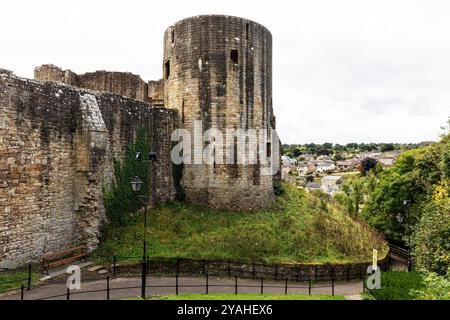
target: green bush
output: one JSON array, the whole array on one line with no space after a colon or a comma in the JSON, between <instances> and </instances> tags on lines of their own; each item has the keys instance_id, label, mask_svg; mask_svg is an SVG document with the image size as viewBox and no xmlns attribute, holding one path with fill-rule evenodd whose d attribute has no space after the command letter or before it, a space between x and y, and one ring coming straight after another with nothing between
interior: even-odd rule
<instances>
[{"instance_id":1,"label":"green bush","mask_svg":"<svg viewBox=\"0 0 450 320\"><path fill-rule=\"evenodd\" d=\"M438 205L431 202L426 208L419 223L415 239L414 257L415 267L421 270L426 270L437 273L440 275L445 275L450 269L450 219L449 215L450 209L450 203L443 205Z\"/></svg>"},{"instance_id":2,"label":"green bush","mask_svg":"<svg viewBox=\"0 0 450 320\"><path fill-rule=\"evenodd\" d=\"M415 297L413 290L421 290L425 288L424 279L424 275L418 272L402 272L395 271L391 272L381 272L381 289L377 289L369 290L368 291L373 298L377 300L413 300Z\"/></svg>"},{"instance_id":3,"label":"green bush","mask_svg":"<svg viewBox=\"0 0 450 320\"><path fill-rule=\"evenodd\" d=\"M447 277L441 277L434 273L429 273L424 277L424 281L425 287L422 289L416 290L412 290L412 294L414 295L415 299L422 300L450 300L450 279Z\"/></svg>"}]
</instances>

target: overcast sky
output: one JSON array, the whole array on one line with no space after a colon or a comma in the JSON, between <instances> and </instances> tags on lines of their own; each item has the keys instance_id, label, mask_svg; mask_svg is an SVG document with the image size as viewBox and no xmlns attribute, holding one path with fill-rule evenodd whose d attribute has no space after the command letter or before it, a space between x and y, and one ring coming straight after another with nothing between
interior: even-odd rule
<instances>
[{"instance_id":1,"label":"overcast sky","mask_svg":"<svg viewBox=\"0 0 450 320\"><path fill-rule=\"evenodd\" d=\"M145 80L161 78L163 32L168 26L185 17L202 14L228 14L252 19L268 27L273 34L273 98L278 131L283 143L414 142L436 140L450 113L450 0L376 0L371 1L355 0L264 1L260 0L177 0L165 1L115 0L15 1L0 1L0 67L11 70L18 76L32 77L34 67L48 62L79 73L98 70L129 71L140 75Z\"/></svg>"}]
</instances>

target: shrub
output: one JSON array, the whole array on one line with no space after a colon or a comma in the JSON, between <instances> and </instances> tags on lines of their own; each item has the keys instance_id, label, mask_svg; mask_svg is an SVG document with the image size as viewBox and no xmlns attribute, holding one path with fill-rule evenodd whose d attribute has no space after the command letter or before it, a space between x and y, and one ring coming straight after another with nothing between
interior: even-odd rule
<instances>
[{"instance_id":1,"label":"shrub","mask_svg":"<svg viewBox=\"0 0 450 320\"><path fill-rule=\"evenodd\" d=\"M275 195L278 196L282 195L284 193L284 189L282 183L279 181L274 181L273 183L273 187Z\"/></svg>"},{"instance_id":2,"label":"shrub","mask_svg":"<svg viewBox=\"0 0 450 320\"><path fill-rule=\"evenodd\" d=\"M450 300L450 278L441 277L434 273L429 273L424 277L424 281L425 287L419 290L412 290L412 294L416 299L423 300Z\"/></svg>"},{"instance_id":3,"label":"shrub","mask_svg":"<svg viewBox=\"0 0 450 320\"><path fill-rule=\"evenodd\" d=\"M415 298L413 290L421 290L425 287L423 274L416 272L401 272L396 271L392 272L381 272L381 289L367 290L372 295L374 299L379 300L411 300Z\"/></svg>"},{"instance_id":4,"label":"shrub","mask_svg":"<svg viewBox=\"0 0 450 320\"><path fill-rule=\"evenodd\" d=\"M434 201L425 206L423 215L418 225L417 231L415 239L414 258L415 264L418 269L426 270L437 273L444 276L450 269L450 218L449 214L450 210L450 204L447 191L444 189L441 201L440 196L436 191ZM440 187L436 187L438 192ZM449 188L446 185L445 189Z\"/></svg>"}]
</instances>

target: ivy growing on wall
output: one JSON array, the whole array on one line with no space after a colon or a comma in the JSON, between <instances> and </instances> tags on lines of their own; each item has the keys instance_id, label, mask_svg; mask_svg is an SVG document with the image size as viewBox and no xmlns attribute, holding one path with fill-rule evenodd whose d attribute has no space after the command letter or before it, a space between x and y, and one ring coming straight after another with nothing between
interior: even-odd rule
<instances>
[{"instance_id":1,"label":"ivy growing on wall","mask_svg":"<svg viewBox=\"0 0 450 320\"><path fill-rule=\"evenodd\" d=\"M135 212L143 206L142 200L132 190L130 182L137 175L144 183L138 195L145 195L148 200L151 189L151 162L145 161L135 161L136 152L141 152L143 156L143 160L147 160L147 156L151 149L151 137L145 128L139 128L137 131L135 141L129 148L125 156L122 160L118 159L114 159L114 178L109 190L103 189L103 202L109 222L113 224L123 224L127 222L130 212Z\"/></svg>"},{"instance_id":2,"label":"ivy growing on wall","mask_svg":"<svg viewBox=\"0 0 450 320\"><path fill-rule=\"evenodd\" d=\"M186 196L185 193L184 189L182 186L181 182L183 174L184 166L183 162L180 164L172 164L172 175L174 183L176 194L175 198L179 201L184 201ZM172 148L177 143L173 142L175 143L172 143Z\"/></svg>"}]
</instances>

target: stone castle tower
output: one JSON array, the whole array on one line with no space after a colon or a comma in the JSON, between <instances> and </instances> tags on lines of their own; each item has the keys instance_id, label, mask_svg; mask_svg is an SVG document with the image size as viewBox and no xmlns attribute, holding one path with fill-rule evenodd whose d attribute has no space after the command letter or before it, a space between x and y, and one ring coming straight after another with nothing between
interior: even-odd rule
<instances>
[{"instance_id":1,"label":"stone castle tower","mask_svg":"<svg viewBox=\"0 0 450 320\"><path fill-rule=\"evenodd\" d=\"M272 36L268 29L258 23L237 17L213 15L191 17L180 21L167 29L164 36L164 58L163 62L164 104L166 108L178 109L180 127L194 133L194 121L202 121L203 131L213 127L225 132L226 128L241 129L275 129L275 119L272 106ZM250 210L268 206L274 199L272 175L261 175L261 165L259 157L256 164L185 164L182 183L188 201L216 207L244 210ZM202 148L193 148L192 159L205 148L204 142ZM267 148L271 150L271 145L267 142Z\"/></svg>"},{"instance_id":2,"label":"stone castle tower","mask_svg":"<svg viewBox=\"0 0 450 320\"><path fill-rule=\"evenodd\" d=\"M154 162L152 202L161 203L173 199L179 182L174 173L171 136L175 129L182 128L192 133L195 139L194 124L201 120L200 145L190 151L190 155L201 155L204 148L217 141L202 142L202 133L208 129L216 129L222 133L228 129L259 130L276 128L272 105L272 38L270 32L260 24L242 18L208 15L185 19L168 28L164 37L163 79L145 82L140 76L127 72L98 71L80 74L51 65L43 65L35 69L34 80L17 77L12 72L0 68L0 179L0 268L13 268L38 259L43 254L85 242L92 251L98 244L101 227L106 220L103 196L114 177L114 159L121 159L135 139L137 127L145 127L151 135L154 149L159 158ZM181 181L188 201L212 207L244 211L265 207L274 201L273 175L262 174L268 166L263 160L268 156L275 157L274 144L265 137L256 140L265 147L252 163L229 163L228 151L233 151L233 157L240 153L226 143L223 151L224 162L185 164Z\"/></svg>"}]
</instances>

